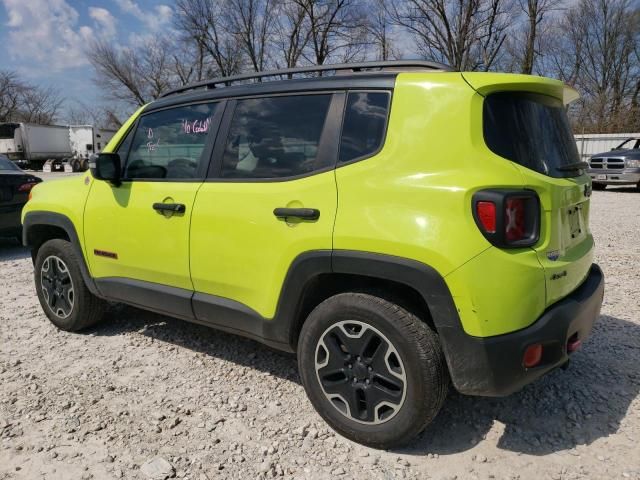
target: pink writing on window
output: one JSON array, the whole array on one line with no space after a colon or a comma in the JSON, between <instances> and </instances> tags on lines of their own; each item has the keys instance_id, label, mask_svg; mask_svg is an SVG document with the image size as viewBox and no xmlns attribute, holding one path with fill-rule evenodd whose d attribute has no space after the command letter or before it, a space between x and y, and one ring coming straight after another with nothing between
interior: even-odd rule
<instances>
[{"instance_id":1,"label":"pink writing on window","mask_svg":"<svg viewBox=\"0 0 640 480\"><path fill-rule=\"evenodd\" d=\"M208 118L204 120L192 120L194 121L183 120L182 123L183 132L189 134L207 133L209 129L212 119Z\"/></svg>"}]
</instances>

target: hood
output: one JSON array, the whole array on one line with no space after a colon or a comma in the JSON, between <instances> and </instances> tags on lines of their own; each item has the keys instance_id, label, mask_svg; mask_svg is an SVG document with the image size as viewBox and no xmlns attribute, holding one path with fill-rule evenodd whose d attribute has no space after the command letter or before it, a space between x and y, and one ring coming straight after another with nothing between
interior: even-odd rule
<instances>
[{"instance_id":1,"label":"hood","mask_svg":"<svg viewBox=\"0 0 640 480\"><path fill-rule=\"evenodd\" d=\"M627 159L640 159L640 150L636 149L621 149L617 150L612 150L592 155L591 158L602 157L623 157Z\"/></svg>"}]
</instances>

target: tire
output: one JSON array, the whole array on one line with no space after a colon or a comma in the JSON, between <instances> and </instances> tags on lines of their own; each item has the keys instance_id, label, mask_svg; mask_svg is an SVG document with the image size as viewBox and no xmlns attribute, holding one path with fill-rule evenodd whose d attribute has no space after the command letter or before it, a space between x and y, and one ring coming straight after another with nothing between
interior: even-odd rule
<instances>
[{"instance_id":1,"label":"tire","mask_svg":"<svg viewBox=\"0 0 640 480\"><path fill-rule=\"evenodd\" d=\"M597 190L600 191L605 190L607 185L605 184L599 183L595 183L595 181L592 185L593 190Z\"/></svg>"},{"instance_id":2,"label":"tire","mask_svg":"<svg viewBox=\"0 0 640 480\"><path fill-rule=\"evenodd\" d=\"M63 330L73 332L88 328L101 320L106 309L106 302L92 294L85 285L79 266L79 260L72 245L67 240L54 239L46 242L39 249L36 257L34 277L38 298L45 314L54 325Z\"/></svg>"},{"instance_id":3,"label":"tire","mask_svg":"<svg viewBox=\"0 0 640 480\"><path fill-rule=\"evenodd\" d=\"M449 378L439 339L426 323L397 305L372 295L360 293L344 293L329 298L315 308L304 323L298 342L298 364L303 385L314 408L331 427L344 436L356 442L372 447L386 449L400 446L409 442L433 420L442 406L448 392Z\"/></svg>"}]
</instances>

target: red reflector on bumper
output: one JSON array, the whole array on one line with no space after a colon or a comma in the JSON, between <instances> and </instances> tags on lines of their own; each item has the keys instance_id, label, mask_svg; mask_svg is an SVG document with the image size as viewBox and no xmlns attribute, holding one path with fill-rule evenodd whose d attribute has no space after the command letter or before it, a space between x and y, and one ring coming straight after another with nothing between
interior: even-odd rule
<instances>
[{"instance_id":1,"label":"red reflector on bumper","mask_svg":"<svg viewBox=\"0 0 640 480\"><path fill-rule=\"evenodd\" d=\"M523 363L524 367L529 368L534 367L539 364L542 358L542 354L543 348L541 344L536 344L528 346L525 352L523 358Z\"/></svg>"},{"instance_id":2,"label":"red reflector on bumper","mask_svg":"<svg viewBox=\"0 0 640 480\"><path fill-rule=\"evenodd\" d=\"M568 340L567 345L567 353L572 353L576 351L581 345L582 341L578 339L577 334L575 334Z\"/></svg>"}]
</instances>

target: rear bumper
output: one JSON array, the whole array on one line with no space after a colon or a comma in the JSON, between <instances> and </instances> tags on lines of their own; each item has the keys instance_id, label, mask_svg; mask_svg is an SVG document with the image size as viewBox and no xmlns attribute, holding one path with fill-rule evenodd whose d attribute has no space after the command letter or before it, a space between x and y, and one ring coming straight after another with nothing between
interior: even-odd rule
<instances>
[{"instance_id":1,"label":"rear bumper","mask_svg":"<svg viewBox=\"0 0 640 480\"><path fill-rule=\"evenodd\" d=\"M603 169L589 169L588 172L591 178L592 182L609 185L628 185L640 183L640 168L626 168L621 170ZM601 176L606 174L606 179L598 178L598 176Z\"/></svg>"},{"instance_id":2,"label":"rear bumper","mask_svg":"<svg viewBox=\"0 0 640 480\"><path fill-rule=\"evenodd\" d=\"M473 337L461 332L453 335L450 331L443 340L447 342L447 350L455 355L449 355L449 368L454 385L459 392L470 395L493 396L503 396L514 392L568 361L567 342L576 335L578 340L583 341L588 337L595 321L599 315L604 292L604 277L599 267L593 263L587 278L579 288L546 310L540 318L529 327L513 333L486 338ZM522 363L525 349L529 346L538 343L543 345L542 364L533 368L525 368Z\"/></svg>"}]
</instances>

